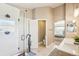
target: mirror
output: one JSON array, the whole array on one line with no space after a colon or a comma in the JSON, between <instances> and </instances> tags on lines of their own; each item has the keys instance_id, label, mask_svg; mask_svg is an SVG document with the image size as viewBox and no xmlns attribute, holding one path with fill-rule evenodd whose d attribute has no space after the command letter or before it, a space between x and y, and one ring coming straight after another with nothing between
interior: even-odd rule
<instances>
[{"instance_id":1,"label":"mirror","mask_svg":"<svg viewBox=\"0 0 79 59\"><path fill-rule=\"evenodd\" d=\"M55 37L64 38L65 36L65 21L63 20L61 20L54 23L54 35Z\"/></svg>"},{"instance_id":2,"label":"mirror","mask_svg":"<svg viewBox=\"0 0 79 59\"><path fill-rule=\"evenodd\" d=\"M67 24L67 32L75 32L76 22L75 20L71 21L68 21Z\"/></svg>"}]
</instances>

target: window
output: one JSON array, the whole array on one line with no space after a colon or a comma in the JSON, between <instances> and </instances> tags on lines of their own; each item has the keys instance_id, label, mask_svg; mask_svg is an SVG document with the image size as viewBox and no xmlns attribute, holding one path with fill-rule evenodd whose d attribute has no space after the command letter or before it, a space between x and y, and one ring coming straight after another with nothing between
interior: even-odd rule
<instances>
[{"instance_id":1,"label":"window","mask_svg":"<svg viewBox=\"0 0 79 59\"><path fill-rule=\"evenodd\" d=\"M15 22L14 20L10 20L0 19L0 34L3 33L1 34L6 33L14 32L15 30L15 25L16 27Z\"/></svg>"},{"instance_id":2,"label":"window","mask_svg":"<svg viewBox=\"0 0 79 59\"><path fill-rule=\"evenodd\" d=\"M6 20L0 19L0 25L5 25L3 26L11 25L9 26L14 25L15 25L15 21L11 20Z\"/></svg>"},{"instance_id":3,"label":"window","mask_svg":"<svg viewBox=\"0 0 79 59\"><path fill-rule=\"evenodd\" d=\"M64 37L65 35L65 21L61 20L62 21L58 21L54 23L54 36L57 37Z\"/></svg>"}]
</instances>

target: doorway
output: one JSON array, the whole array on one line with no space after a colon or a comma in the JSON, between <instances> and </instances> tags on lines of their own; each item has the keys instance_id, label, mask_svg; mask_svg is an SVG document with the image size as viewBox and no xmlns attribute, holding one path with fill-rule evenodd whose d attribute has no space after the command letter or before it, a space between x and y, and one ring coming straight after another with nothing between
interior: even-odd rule
<instances>
[{"instance_id":1,"label":"doorway","mask_svg":"<svg viewBox=\"0 0 79 59\"><path fill-rule=\"evenodd\" d=\"M38 45L39 49L41 46L42 48L46 47L46 20L38 20Z\"/></svg>"}]
</instances>

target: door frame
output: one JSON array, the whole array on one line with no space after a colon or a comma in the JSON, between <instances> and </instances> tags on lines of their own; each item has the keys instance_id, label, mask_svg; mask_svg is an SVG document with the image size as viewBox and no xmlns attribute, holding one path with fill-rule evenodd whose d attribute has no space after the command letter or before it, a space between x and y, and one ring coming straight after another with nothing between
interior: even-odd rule
<instances>
[{"instance_id":1,"label":"door frame","mask_svg":"<svg viewBox=\"0 0 79 59\"><path fill-rule=\"evenodd\" d=\"M46 31L45 37L46 43L46 49L48 47L47 44L47 28ZM45 20L46 24L46 28L47 26L47 21L46 20L48 19L34 19L38 21L41 20ZM39 44L38 43L38 45L39 45Z\"/></svg>"}]
</instances>

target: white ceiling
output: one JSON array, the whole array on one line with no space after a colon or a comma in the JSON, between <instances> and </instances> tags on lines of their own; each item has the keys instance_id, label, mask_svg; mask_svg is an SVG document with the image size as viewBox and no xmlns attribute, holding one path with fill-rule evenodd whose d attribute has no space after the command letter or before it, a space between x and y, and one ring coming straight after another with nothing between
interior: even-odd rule
<instances>
[{"instance_id":1,"label":"white ceiling","mask_svg":"<svg viewBox=\"0 0 79 59\"><path fill-rule=\"evenodd\" d=\"M63 4L64 3L11 3L8 5L16 6L14 7L26 9L27 8L34 9L32 8L43 7L50 7L54 8Z\"/></svg>"}]
</instances>

